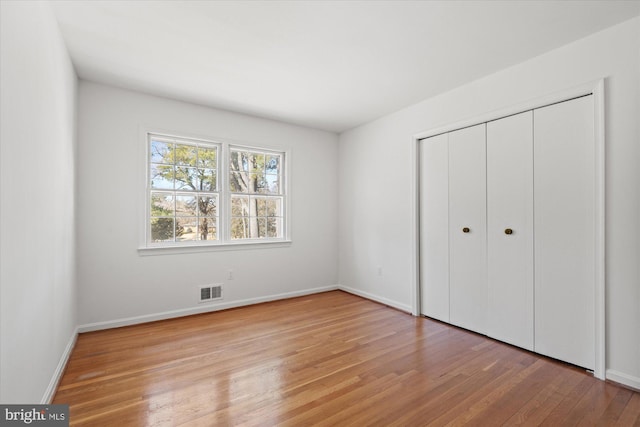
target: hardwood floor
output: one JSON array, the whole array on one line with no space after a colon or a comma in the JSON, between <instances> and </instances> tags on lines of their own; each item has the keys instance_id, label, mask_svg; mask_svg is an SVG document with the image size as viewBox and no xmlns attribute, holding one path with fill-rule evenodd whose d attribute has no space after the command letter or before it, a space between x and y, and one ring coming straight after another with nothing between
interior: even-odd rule
<instances>
[{"instance_id":1,"label":"hardwood floor","mask_svg":"<svg viewBox=\"0 0 640 427\"><path fill-rule=\"evenodd\" d=\"M582 370L428 319L415 317L347 293L336 291L242 308L80 335L53 403L70 403L71 425L102 426L305 426L328 426L519 425L605 425L640 426L640 393L595 379Z\"/></svg>"}]
</instances>

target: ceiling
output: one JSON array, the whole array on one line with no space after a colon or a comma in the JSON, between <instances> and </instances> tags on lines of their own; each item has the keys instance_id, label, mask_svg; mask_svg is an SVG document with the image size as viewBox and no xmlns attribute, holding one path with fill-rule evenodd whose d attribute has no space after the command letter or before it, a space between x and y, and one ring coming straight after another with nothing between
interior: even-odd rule
<instances>
[{"instance_id":1,"label":"ceiling","mask_svg":"<svg viewBox=\"0 0 640 427\"><path fill-rule=\"evenodd\" d=\"M571 42L640 14L640 1L223 1L55 1L51 3L79 78L185 101L339 133L354 127Z\"/></svg>"}]
</instances>

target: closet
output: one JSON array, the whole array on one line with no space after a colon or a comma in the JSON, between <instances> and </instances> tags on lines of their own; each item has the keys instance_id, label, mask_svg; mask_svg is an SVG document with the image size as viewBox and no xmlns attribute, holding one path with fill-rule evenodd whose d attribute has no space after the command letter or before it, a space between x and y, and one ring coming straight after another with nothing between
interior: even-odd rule
<instances>
[{"instance_id":1,"label":"closet","mask_svg":"<svg viewBox=\"0 0 640 427\"><path fill-rule=\"evenodd\" d=\"M420 140L420 298L422 314L511 344L590 369L595 365L595 321L596 175L593 95L588 95L444 133Z\"/></svg>"}]
</instances>

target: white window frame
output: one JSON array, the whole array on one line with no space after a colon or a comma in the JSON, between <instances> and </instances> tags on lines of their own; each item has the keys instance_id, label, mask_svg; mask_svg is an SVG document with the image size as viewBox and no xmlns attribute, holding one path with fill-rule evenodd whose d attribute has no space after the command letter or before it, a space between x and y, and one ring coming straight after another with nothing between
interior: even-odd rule
<instances>
[{"instance_id":1,"label":"white window frame","mask_svg":"<svg viewBox=\"0 0 640 427\"><path fill-rule=\"evenodd\" d=\"M267 241L280 241L286 238L286 229L287 211L286 206L287 198L285 185L286 175L286 163L287 157L286 152L270 149L244 145L232 144L225 145L226 153L224 160L226 169L225 176L227 180L227 184L221 193L225 199L225 204L227 208L225 211L226 214L224 222L227 227L225 229L225 240L229 242L261 243ZM256 193L245 193L249 196L269 198L272 197L277 197L282 199L282 223L281 225L283 237L277 238L260 238L231 240L231 233L232 214L231 209L232 204L231 200L233 195L244 194L231 191L231 187L228 179L230 175L229 164L231 154L231 150L244 151L258 153L266 155L277 155L281 156L281 169L279 187L280 185L280 194Z\"/></svg>"},{"instance_id":2,"label":"white window frame","mask_svg":"<svg viewBox=\"0 0 640 427\"><path fill-rule=\"evenodd\" d=\"M291 245L290 220L290 173L291 151L286 148L265 144L252 144L244 142L220 138L205 137L184 132L169 131L156 128L141 127L140 132L141 146L140 155L144 173L140 173L142 182L140 186L143 192L140 198L142 202L139 209L140 227L138 253L143 256L150 255L175 254L186 253L280 247ZM218 221L217 228L218 240L170 242L154 243L150 241L151 206L150 201L151 193L150 166L150 144L151 136L156 136L162 139L171 139L177 142L210 144L218 147L217 189L218 197ZM231 148L257 152L277 154L282 156L280 178L282 203L282 237L276 238L236 239L232 241L230 237L231 219L231 193L229 183L229 162Z\"/></svg>"}]
</instances>

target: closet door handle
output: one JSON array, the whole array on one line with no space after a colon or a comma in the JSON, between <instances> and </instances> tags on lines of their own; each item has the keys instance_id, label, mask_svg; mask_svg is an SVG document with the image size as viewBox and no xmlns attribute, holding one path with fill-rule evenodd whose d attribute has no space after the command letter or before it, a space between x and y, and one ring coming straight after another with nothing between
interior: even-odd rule
<instances>
[{"instance_id":1,"label":"closet door handle","mask_svg":"<svg viewBox=\"0 0 640 427\"><path fill-rule=\"evenodd\" d=\"M471 230L467 227L465 227L462 229L463 233L469 233L470 231Z\"/></svg>"},{"instance_id":2,"label":"closet door handle","mask_svg":"<svg viewBox=\"0 0 640 427\"><path fill-rule=\"evenodd\" d=\"M513 234L513 230L510 228L508 228L504 230L505 234L509 235Z\"/></svg>"}]
</instances>

